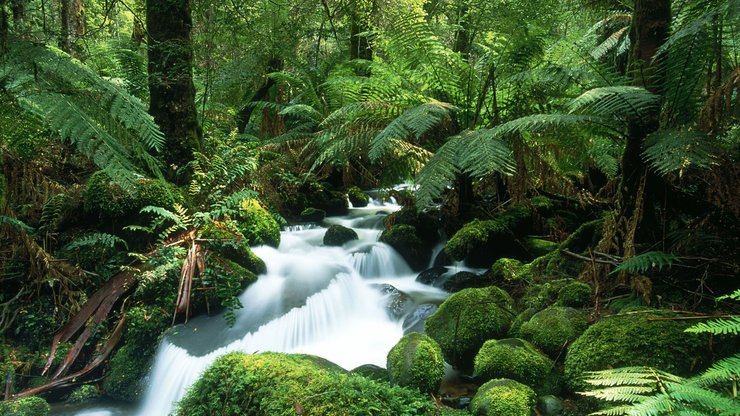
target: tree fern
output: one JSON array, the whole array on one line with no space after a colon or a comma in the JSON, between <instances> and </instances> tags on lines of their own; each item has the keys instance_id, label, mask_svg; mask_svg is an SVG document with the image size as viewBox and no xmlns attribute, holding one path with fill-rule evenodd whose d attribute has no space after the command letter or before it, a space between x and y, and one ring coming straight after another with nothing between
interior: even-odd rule
<instances>
[{"instance_id":1,"label":"tree fern","mask_svg":"<svg viewBox=\"0 0 740 416\"><path fill-rule=\"evenodd\" d=\"M683 130L661 130L649 136L646 142L643 155L650 165L661 175L676 173L680 175L686 170L693 167L704 169L710 168L716 162L715 150L705 135L700 132Z\"/></svg>"},{"instance_id":2,"label":"tree fern","mask_svg":"<svg viewBox=\"0 0 740 416\"><path fill-rule=\"evenodd\" d=\"M659 97L643 88L630 86L614 86L612 87L603 87L595 88L585 92L575 99L570 102L570 113L584 113L607 118L620 118L625 119L635 117L640 117L659 105Z\"/></svg>"},{"instance_id":3,"label":"tree fern","mask_svg":"<svg viewBox=\"0 0 740 416\"><path fill-rule=\"evenodd\" d=\"M680 258L672 254L659 251L649 251L627 259L620 264L611 272L612 274L624 272L635 273L644 273L655 268L661 270L665 267L669 267L674 263L678 261Z\"/></svg>"}]
</instances>

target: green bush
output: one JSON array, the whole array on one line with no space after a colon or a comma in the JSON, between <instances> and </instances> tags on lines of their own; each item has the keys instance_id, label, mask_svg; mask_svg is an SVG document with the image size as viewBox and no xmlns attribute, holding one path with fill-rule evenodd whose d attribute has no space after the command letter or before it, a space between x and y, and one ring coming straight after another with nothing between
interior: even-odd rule
<instances>
[{"instance_id":1,"label":"green bush","mask_svg":"<svg viewBox=\"0 0 740 416\"><path fill-rule=\"evenodd\" d=\"M558 298L557 302L559 305L578 308L583 307L590 303L592 298L592 289L588 284L576 281L568 284L561 288L558 294Z\"/></svg>"},{"instance_id":2,"label":"green bush","mask_svg":"<svg viewBox=\"0 0 740 416\"><path fill-rule=\"evenodd\" d=\"M475 355L486 340L503 337L506 333L513 317L513 299L503 290L494 286L484 288L469 288L453 294L428 318L425 324L426 333L432 338L439 343L446 361L458 368L465 369L471 368Z\"/></svg>"},{"instance_id":3,"label":"green bush","mask_svg":"<svg viewBox=\"0 0 740 416\"><path fill-rule=\"evenodd\" d=\"M672 318L677 316L667 311L636 311L636 313L608 317L589 327L569 348L565 360L565 377L569 387L574 391L582 390L587 386L582 380L583 372L630 366L648 366L684 376L702 365L709 350L708 337L697 334L690 334L682 332L690 325L686 322L666 320L648 320L652 318Z\"/></svg>"},{"instance_id":4,"label":"green bush","mask_svg":"<svg viewBox=\"0 0 740 416\"><path fill-rule=\"evenodd\" d=\"M353 186L347 189L348 200L352 203L353 207L364 207L368 205L369 201L369 197L359 188L355 186Z\"/></svg>"},{"instance_id":5,"label":"green bush","mask_svg":"<svg viewBox=\"0 0 740 416\"><path fill-rule=\"evenodd\" d=\"M470 407L471 413L476 416L530 416L535 403L535 394L533 390L525 385L509 379L495 379L488 382L481 386L471 402Z\"/></svg>"},{"instance_id":6,"label":"green bush","mask_svg":"<svg viewBox=\"0 0 740 416\"><path fill-rule=\"evenodd\" d=\"M350 228L345 227L340 225L333 225L328 228L323 238L323 244L326 246L341 246L347 242L358 239L359 238L356 232Z\"/></svg>"},{"instance_id":7,"label":"green bush","mask_svg":"<svg viewBox=\"0 0 740 416\"><path fill-rule=\"evenodd\" d=\"M384 230L379 238L379 241L387 244L394 248L409 264L415 270L420 270L424 268L428 265L431 254L431 249L417 236L415 227L410 225L401 224L393 226L389 229Z\"/></svg>"},{"instance_id":8,"label":"green bush","mask_svg":"<svg viewBox=\"0 0 740 416\"><path fill-rule=\"evenodd\" d=\"M357 415L361 414L388 415L421 415L433 413L434 405L419 393L337 370L331 367L320 366L308 356L273 353L263 353L251 355L240 353L231 353L218 358L190 389L178 406L177 414L182 416L279 415L299 414L314 415Z\"/></svg>"},{"instance_id":9,"label":"green bush","mask_svg":"<svg viewBox=\"0 0 740 416\"><path fill-rule=\"evenodd\" d=\"M389 352L387 358L387 367L391 382L401 386L414 388L426 393L436 393L444 374L444 362L441 349L435 341L426 335L418 333L411 333L404 336Z\"/></svg>"},{"instance_id":10,"label":"green bush","mask_svg":"<svg viewBox=\"0 0 740 416\"><path fill-rule=\"evenodd\" d=\"M476 357L473 376L479 380L485 381L496 378L508 378L522 383L530 387L540 394L554 394L558 393L559 377L553 361L539 351L527 341L513 338L486 341Z\"/></svg>"},{"instance_id":11,"label":"green bush","mask_svg":"<svg viewBox=\"0 0 740 416\"><path fill-rule=\"evenodd\" d=\"M35 396L30 396L21 398L0 402L0 415L5 416L45 416L49 415L50 407L48 403L42 398Z\"/></svg>"},{"instance_id":12,"label":"green bush","mask_svg":"<svg viewBox=\"0 0 740 416\"><path fill-rule=\"evenodd\" d=\"M268 211L255 199L246 199L241 202L237 221L239 230L246 239L249 245L268 245L274 247L278 247L280 242L280 227L278 223Z\"/></svg>"},{"instance_id":13,"label":"green bush","mask_svg":"<svg viewBox=\"0 0 740 416\"><path fill-rule=\"evenodd\" d=\"M588 323L586 315L581 311L569 307L551 306L533 315L529 321L522 324L517 333L518 337L525 339L531 342L538 348L553 357L558 356L565 348L570 343L580 336L587 327Z\"/></svg>"}]
</instances>

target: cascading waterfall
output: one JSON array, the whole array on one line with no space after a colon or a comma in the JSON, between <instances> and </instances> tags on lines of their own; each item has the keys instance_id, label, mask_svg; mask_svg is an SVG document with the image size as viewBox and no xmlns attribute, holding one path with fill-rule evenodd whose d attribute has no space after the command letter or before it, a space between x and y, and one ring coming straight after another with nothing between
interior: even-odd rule
<instances>
[{"instance_id":1,"label":"cascading waterfall","mask_svg":"<svg viewBox=\"0 0 740 416\"><path fill-rule=\"evenodd\" d=\"M265 261L268 272L239 297L245 307L237 312L236 325L227 329L222 317L197 318L165 338L156 353L154 368L149 378L149 388L137 414L149 416L169 414L188 388L217 357L232 351L252 352L267 351L314 354L326 358L347 369L368 363L385 367L386 354L403 334L401 318L390 313L386 308L387 299L377 287L377 283L389 283L419 302L439 301L445 297L445 292L415 282L410 268L392 248L376 241L382 226L382 217L376 213L397 210L397 206L379 205L369 208L355 208L349 217L332 218L327 221L355 228L361 240L349 243L342 247L323 247L321 243L326 228L298 227L283 233L280 248L257 247L254 252Z\"/></svg>"}]
</instances>

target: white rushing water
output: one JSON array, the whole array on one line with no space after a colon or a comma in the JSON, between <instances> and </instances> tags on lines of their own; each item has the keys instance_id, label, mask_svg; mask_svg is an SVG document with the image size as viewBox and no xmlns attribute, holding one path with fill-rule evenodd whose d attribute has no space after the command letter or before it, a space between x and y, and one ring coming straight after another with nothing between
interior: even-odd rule
<instances>
[{"instance_id":1,"label":"white rushing water","mask_svg":"<svg viewBox=\"0 0 740 416\"><path fill-rule=\"evenodd\" d=\"M237 311L236 324L231 328L226 327L223 317L199 317L168 335L159 346L148 382L149 388L136 414L144 416L168 415L188 388L217 357L232 351L248 352L269 351L312 354L323 357L349 370L366 363L385 367L387 353L403 334L401 317L390 314L386 306L388 299L379 291L378 283L388 283L410 296L416 303L431 302L439 303L447 293L415 282L415 275L401 257L390 247L376 241L382 227L383 214L396 210L399 206L375 204L367 208L354 208L349 216L326 219L328 224L341 224L356 230L361 240L349 243L342 247L323 247L322 242L326 227L294 227L282 233L280 248L258 247L253 251L265 261L268 270L239 297L244 308Z\"/></svg>"}]
</instances>

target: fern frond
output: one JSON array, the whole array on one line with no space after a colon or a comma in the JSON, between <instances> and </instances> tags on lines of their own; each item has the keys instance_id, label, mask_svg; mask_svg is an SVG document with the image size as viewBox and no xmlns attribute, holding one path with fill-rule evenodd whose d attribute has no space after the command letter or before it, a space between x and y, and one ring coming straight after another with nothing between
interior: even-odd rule
<instances>
[{"instance_id":1,"label":"fern frond","mask_svg":"<svg viewBox=\"0 0 740 416\"><path fill-rule=\"evenodd\" d=\"M701 132L682 130L662 130L649 136L645 144L643 155L653 168L662 175L678 172L680 173L693 166L704 169L711 167L715 162L714 149L709 144L706 137Z\"/></svg>"},{"instance_id":2,"label":"fern frond","mask_svg":"<svg viewBox=\"0 0 740 416\"><path fill-rule=\"evenodd\" d=\"M655 268L661 270L665 267L669 267L675 262L679 262L679 257L672 254L659 251L649 251L635 256L625 260L612 271L611 274L624 272L635 273L644 273Z\"/></svg>"},{"instance_id":3,"label":"fern frond","mask_svg":"<svg viewBox=\"0 0 740 416\"><path fill-rule=\"evenodd\" d=\"M417 206L424 207L432 205L435 199L441 196L447 188L451 186L461 171L459 164L460 155L466 145L465 140L459 136L454 136L441 146L433 156L422 169L417 177L417 182L419 186L416 193L417 202Z\"/></svg>"},{"instance_id":4,"label":"fern frond","mask_svg":"<svg viewBox=\"0 0 740 416\"><path fill-rule=\"evenodd\" d=\"M65 205L69 198L66 194L61 193L51 197L43 206L41 217L39 221L39 231L45 231L47 232L55 230L64 213Z\"/></svg>"},{"instance_id":5,"label":"fern frond","mask_svg":"<svg viewBox=\"0 0 740 416\"><path fill-rule=\"evenodd\" d=\"M740 316L734 316L728 319L720 318L705 322L701 322L686 329L685 332L698 333L710 333L715 335L732 334L740 334Z\"/></svg>"},{"instance_id":6,"label":"fern frond","mask_svg":"<svg viewBox=\"0 0 740 416\"><path fill-rule=\"evenodd\" d=\"M5 215L0 215L0 226L3 225L9 226L13 228L18 231L24 232L28 234L35 232L34 228L28 225L24 222L13 217Z\"/></svg>"},{"instance_id":7,"label":"fern frond","mask_svg":"<svg viewBox=\"0 0 740 416\"><path fill-rule=\"evenodd\" d=\"M569 109L569 113L582 113L589 114L610 119L616 118L625 119L631 117L639 117L655 109L659 104L660 100L659 96L650 92L643 88L630 86L612 86L595 88L585 92L570 102Z\"/></svg>"},{"instance_id":8,"label":"fern frond","mask_svg":"<svg viewBox=\"0 0 740 416\"><path fill-rule=\"evenodd\" d=\"M68 252L78 249L90 247L103 247L109 249L113 249L119 244L128 249L126 241L117 236L105 233L91 233L76 239L63 247L61 251Z\"/></svg>"},{"instance_id":9,"label":"fern frond","mask_svg":"<svg viewBox=\"0 0 740 416\"><path fill-rule=\"evenodd\" d=\"M698 384L704 386L712 385L727 381L740 379L740 354L735 354L734 356L728 357L717 362L695 379ZM737 334L737 331L732 333Z\"/></svg>"}]
</instances>

